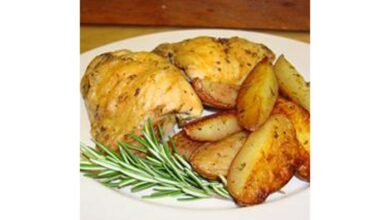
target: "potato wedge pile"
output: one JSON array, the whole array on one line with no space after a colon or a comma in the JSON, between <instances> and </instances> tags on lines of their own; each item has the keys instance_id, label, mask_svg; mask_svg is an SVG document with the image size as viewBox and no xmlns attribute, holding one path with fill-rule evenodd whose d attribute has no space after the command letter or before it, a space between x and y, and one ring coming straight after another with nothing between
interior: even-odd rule
<instances>
[{"instance_id":1,"label":"potato wedge pile","mask_svg":"<svg viewBox=\"0 0 390 220\"><path fill-rule=\"evenodd\" d=\"M192 83L197 93L204 96L201 100L209 102L210 106L218 106L219 111L211 115L195 120L183 125L183 130L174 136L173 140L180 154L188 158L193 168L202 176L211 180L216 180L223 177L227 178L227 189L238 205L243 206L258 204L264 202L271 193L278 191L295 176L304 181L310 182L310 86L282 54L274 65L270 59L265 58L255 65L238 89L195 79ZM213 94L213 87L216 91L222 94ZM228 110L234 106L236 110ZM217 101L215 97L220 97Z\"/></svg>"}]
</instances>

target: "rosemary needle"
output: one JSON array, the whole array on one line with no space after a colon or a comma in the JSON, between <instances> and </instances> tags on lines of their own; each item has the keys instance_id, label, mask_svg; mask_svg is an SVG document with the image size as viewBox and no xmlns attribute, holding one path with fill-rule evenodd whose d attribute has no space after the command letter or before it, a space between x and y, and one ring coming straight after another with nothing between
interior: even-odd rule
<instances>
[{"instance_id":1,"label":"rosemary needle","mask_svg":"<svg viewBox=\"0 0 390 220\"><path fill-rule=\"evenodd\" d=\"M178 201L188 201L205 198L214 197L232 199L226 189L226 179L221 176L221 182L215 181L209 181L203 178L193 169L186 159L177 153L176 147L172 139L164 140L164 135L160 126L157 126L159 135L158 136L154 130L150 119L145 126L141 137L133 133L128 135L138 142L139 146L123 143L118 143L119 153L115 152L97 141L93 140L96 145L101 151L96 150L83 144L80 145L82 155L80 163L80 171L85 173L85 176L96 179L106 186L118 189L124 187L130 186L132 192L139 192L150 188L155 191L149 195L143 196L142 198L176 197ZM147 155L145 157L141 157L133 153L135 149Z\"/></svg>"}]
</instances>

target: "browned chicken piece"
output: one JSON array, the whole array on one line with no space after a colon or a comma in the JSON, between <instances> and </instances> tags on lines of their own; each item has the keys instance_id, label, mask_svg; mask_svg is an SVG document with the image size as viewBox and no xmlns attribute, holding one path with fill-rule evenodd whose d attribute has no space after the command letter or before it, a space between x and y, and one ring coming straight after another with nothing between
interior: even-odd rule
<instances>
[{"instance_id":1,"label":"browned chicken piece","mask_svg":"<svg viewBox=\"0 0 390 220\"><path fill-rule=\"evenodd\" d=\"M121 50L116 52L106 53L98 56L91 61L81 81L81 92L85 102L91 124L91 131L93 138L117 151L117 145L118 141L132 142L127 134L134 132L139 134L148 118L152 119L155 126L158 122L167 131L171 129L176 122L176 117L180 120L186 120L200 117L203 110L203 105L191 86L186 80L182 73L165 59L155 54L147 52L132 52L128 50Z\"/></svg>"},{"instance_id":2,"label":"browned chicken piece","mask_svg":"<svg viewBox=\"0 0 390 220\"><path fill-rule=\"evenodd\" d=\"M266 56L271 63L275 58L274 53L264 45L248 41L242 38L236 37L225 39L217 39L213 37L203 36L171 44L167 43L159 45L153 52L169 59L171 63L182 69L193 84L195 90L205 105L211 106L220 109L231 109L235 107L235 100L239 87L253 67Z\"/></svg>"}]
</instances>

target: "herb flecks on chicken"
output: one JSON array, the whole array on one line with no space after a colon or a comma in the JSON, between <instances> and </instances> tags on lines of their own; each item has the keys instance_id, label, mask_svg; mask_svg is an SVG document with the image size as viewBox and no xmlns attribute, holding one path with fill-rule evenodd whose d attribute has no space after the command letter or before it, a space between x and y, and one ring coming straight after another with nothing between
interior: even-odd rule
<instances>
[{"instance_id":1,"label":"herb flecks on chicken","mask_svg":"<svg viewBox=\"0 0 390 220\"><path fill-rule=\"evenodd\" d=\"M203 36L174 43L164 43L155 48L153 52L167 58L172 63L180 69L182 69L194 86L194 88L205 105L211 106L220 109L231 109L235 107L235 100L239 87L249 73L258 62L265 58L272 62L275 57L274 53L263 44L255 43L242 38L236 37L221 39Z\"/></svg>"},{"instance_id":2,"label":"herb flecks on chicken","mask_svg":"<svg viewBox=\"0 0 390 220\"><path fill-rule=\"evenodd\" d=\"M81 92L85 102L91 124L91 132L94 139L108 146L113 150L117 150L117 143L120 141L129 142L131 138L127 137L129 133L134 132L139 134L148 118L153 118L153 125L158 123L167 131L171 129L176 122L176 118L182 120L200 117L203 110L202 103L191 86L186 80L181 71L171 64L165 59L155 54L147 52L132 52L128 50L121 50L116 52L106 53L98 56L92 60L87 69L81 82Z\"/></svg>"}]
</instances>

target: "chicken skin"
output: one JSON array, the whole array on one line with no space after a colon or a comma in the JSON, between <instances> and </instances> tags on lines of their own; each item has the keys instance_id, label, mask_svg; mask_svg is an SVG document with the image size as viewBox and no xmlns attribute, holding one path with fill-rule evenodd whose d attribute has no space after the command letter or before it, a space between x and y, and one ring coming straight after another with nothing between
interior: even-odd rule
<instances>
[{"instance_id":1,"label":"chicken skin","mask_svg":"<svg viewBox=\"0 0 390 220\"><path fill-rule=\"evenodd\" d=\"M274 53L264 45L248 41L242 38L236 37L225 39L217 39L213 37L202 36L172 44L166 43L159 45L153 52L168 59L172 63L179 68L183 70L188 78L192 83L195 90L205 105L221 109L230 109L235 107L235 101L239 87L249 73L256 64L266 57L271 63L275 58Z\"/></svg>"},{"instance_id":2,"label":"chicken skin","mask_svg":"<svg viewBox=\"0 0 390 220\"><path fill-rule=\"evenodd\" d=\"M117 143L121 141L128 142L133 142L127 135L132 132L139 134L148 119L151 118L154 125L158 123L162 126L165 131L170 130L176 122L176 118L180 120L186 120L196 118L201 116L203 109L201 101L185 78L181 71L171 64L165 59L155 54L147 52L132 52L128 50L122 50L100 55L93 59L89 65L81 81L81 92L85 102L91 124L91 135L99 142L104 144L114 151L118 149Z\"/></svg>"}]
</instances>

